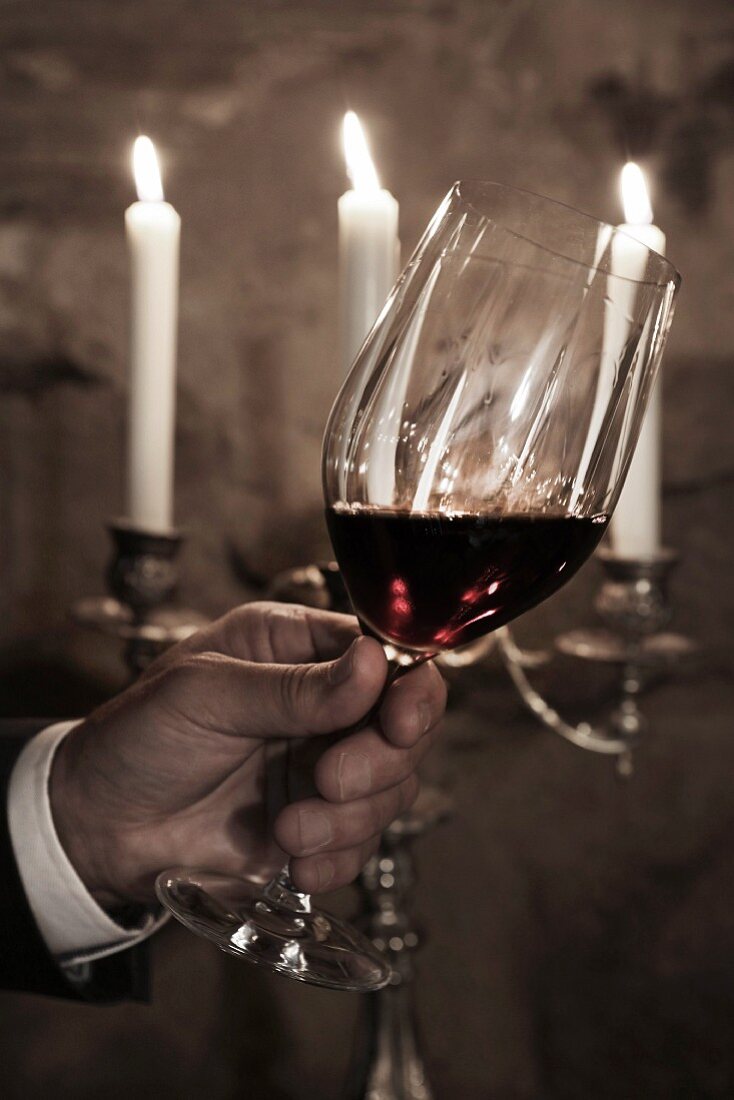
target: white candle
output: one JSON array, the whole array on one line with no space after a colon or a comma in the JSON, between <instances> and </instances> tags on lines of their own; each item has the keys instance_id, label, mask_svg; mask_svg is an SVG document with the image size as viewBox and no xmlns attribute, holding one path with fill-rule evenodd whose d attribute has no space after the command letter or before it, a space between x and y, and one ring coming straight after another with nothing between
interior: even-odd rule
<instances>
[{"instance_id":1,"label":"white candle","mask_svg":"<svg viewBox=\"0 0 734 1100\"><path fill-rule=\"evenodd\" d=\"M352 187L338 200L339 232L341 316L341 346L343 370L348 371L365 338L378 316L395 281L399 259L398 220L399 206L394 197L380 185L361 125L355 113L350 111L345 115L343 131L345 156Z\"/></svg>"},{"instance_id":2,"label":"white candle","mask_svg":"<svg viewBox=\"0 0 734 1100\"><path fill-rule=\"evenodd\" d=\"M622 558L636 558L654 555L660 548L661 507L661 381L659 377L650 398L640 435L624 487L611 522L611 536L614 552ZM612 303L605 328L605 350L609 343L617 356L629 334L625 315L632 315L637 289L634 282L643 279L646 263L646 253L627 237L633 238L663 256L666 244L665 234L652 223L652 211L643 174L637 165L631 162L623 168L621 184L626 223L618 227L621 231L612 241L611 264L614 275L623 278L609 278L609 297Z\"/></svg>"},{"instance_id":3,"label":"white candle","mask_svg":"<svg viewBox=\"0 0 734 1100\"><path fill-rule=\"evenodd\" d=\"M164 198L155 150L150 138L138 137L133 149L133 169L139 199L124 212L131 273L130 385L128 452L127 510L130 521L138 527L165 531L172 526L176 353L178 299L180 216Z\"/></svg>"}]
</instances>

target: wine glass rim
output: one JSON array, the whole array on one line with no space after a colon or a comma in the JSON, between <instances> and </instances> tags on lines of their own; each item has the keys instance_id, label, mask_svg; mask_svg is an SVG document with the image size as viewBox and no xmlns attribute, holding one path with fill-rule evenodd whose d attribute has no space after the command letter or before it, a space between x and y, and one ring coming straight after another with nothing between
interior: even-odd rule
<instances>
[{"instance_id":1,"label":"wine glass rim","mask_svg":"<svg viewBox=\"0 0 734 1100\"><path fill-rule=\"evenodd\" d=\"M565 210L580 218L594 224L598 230L608 230L610 242L613 237L619 236L634 242L638 247L642 247L655 258L664 276L661 281L650 279L636 279L625 276L614 276L621 279L641 285L658 286L672 284L677 291L681 281L681 275L675 267L667 258L633 235L619 227L595 217L567 203L518 186L480 178L463 178L454 182L446 197L447 200L456 195L461 201L474 210L479 217L491 224L499 226L506 232L520 239L524 239L547 252L560 257L573 264L577 264L590 271L604 271L598 266L559 252L531 238L525 238L519 233L496 221L463 194L462 188L471 186L496 189L528 196L545 204ZM615 275L612 271L604 274Z\"/></svg>"}]
</instances>

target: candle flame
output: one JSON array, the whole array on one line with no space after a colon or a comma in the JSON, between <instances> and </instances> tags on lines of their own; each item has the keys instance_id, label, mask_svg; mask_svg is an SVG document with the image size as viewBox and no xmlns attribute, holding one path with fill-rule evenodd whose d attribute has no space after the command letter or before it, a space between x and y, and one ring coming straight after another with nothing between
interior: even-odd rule
<instances>
[{"instance_id":1,"label":"candle flame","mask_svg":"<svg viewBox=\"0 0 734 1100\"><path fill-rule=\"evenodd\" d=\"M380 190L380 184L369 149L365 133L357 115L354 111L349 111L344 115L343 128L343 141L348 175L354 190L362 192Z\"/></svg>"},{"instance_id":2,"label":"candle flame","mask_svg":"<svg viewBox=\"0 0 734 1100\"><path fill-rule=\"evenodd\" d=\"M136 138L133 148L133 172L139 200L149 202L160 202L164 200L164 196L158 160L154 144L149 137L141 135Z\"/></svg>"},{"instance_id":3,"label":"candle flame","mask_svg":"<svg viewBox=\"0 0 734 1100\"><path fill-rule=\"evenodd\" d=\"M621 191L625 220L626 224L637 225L651 224L653 220L653 213L650 202L648 189L643 171L636 163L630 161L624 165L621 175Z\"/></svg>"}]
</instances>

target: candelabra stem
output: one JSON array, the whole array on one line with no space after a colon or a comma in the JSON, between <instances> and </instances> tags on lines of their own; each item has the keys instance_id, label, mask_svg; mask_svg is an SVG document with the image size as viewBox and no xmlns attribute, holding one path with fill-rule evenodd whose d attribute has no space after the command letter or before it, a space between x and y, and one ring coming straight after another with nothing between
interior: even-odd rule
<instances>
[{"instance_id":1,"label":"candelabra stem","mask_svg":"<svg viewBox=\"0 0 734 1100\"><path fill-rule=\"evenodd\" d=\"M416 1024L412 1000L412 991L404 985L390 987L364 999L363 1018L363 1033L366 1040L363 1060L357 1068L344 1100L434 1100L418 1048Z\"/></svg>"},{"instance_id":2,"label":"candelabra stem","mask_svg":"<svg viewBox=\"0 0 734 1100\"><path fill-rule=\"evenodd\" d=\"M345 1100L434 1100L419 1047L413 995L414 970L411 956L420 943L410 904L415 877L412 840L433 828L450 813L450 801L441 791L431 787L423 789L413 809L392 824L384 834L378 854L369 862L362 875L361 883L365 898L369 931L376 945L390 960L394 977L389 986L364 998L353 1066L345 1094Z\"/></svg>"}]
</instances>

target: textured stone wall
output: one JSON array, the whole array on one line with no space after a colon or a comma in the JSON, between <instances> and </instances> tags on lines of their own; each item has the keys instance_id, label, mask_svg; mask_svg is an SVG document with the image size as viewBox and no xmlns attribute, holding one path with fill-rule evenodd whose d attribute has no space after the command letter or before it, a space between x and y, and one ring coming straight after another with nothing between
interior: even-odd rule
<instances>
[{"instance_id":1,"label":"textured stone wall","mask_svg":"<svg viewBox=\"0 0 734 1100\"><path fill-rule=\"evenodd\" d=\"M434 768L457 793L458 818L426 844L417 902L432 932L422 973L422 1022L439 1097L725 1097L734 1091L728 1020L734 998L731 863L734 816L730 634L734 375L734 18L729 0L452 0L264 2L225 0L41 0L0 6L0 633L8 668L21 652L26 666L22 705L37 691L52 710L66 696L46 674L63 659L78 677L99 669L100 655L65 624L70 602L101 589L106 547L104 521L123 507L127 281L121 213L133 197L128 162L131 139L142 128L162 149L166 190L183 219L176 513L188 533L183 593L190 606L211 614L253 594L272 571L327 552L320 514L319 437L339 376L336 334L336 199L346 185L337 132L347 104L366 121L383 180L400 201L404 255L454 178L489 177L545 193L609 220L620 220L616 176L628 150L646 162L655 181L654 210L685 282L664 369L665 536L683 557L674 582L677 622L708 646L702 670L660 691L650 702L653 730L633 784L620 790L604 761L588 759L533 729L497 671L476 672L457 683L448 747ZM335 1097L346 1058L351 1005L249 974L173 931L162 938L156 1008L60 1012L35 1001L5 998L1 1048L19 1095L91 1096ZM519 629L533 639L588 619L594 564ZM563 663L545 683L567 705L593 705L610 685ZM110 648L109 683L121 675Z\"/></svg>"}]
</instances>

